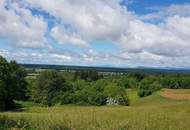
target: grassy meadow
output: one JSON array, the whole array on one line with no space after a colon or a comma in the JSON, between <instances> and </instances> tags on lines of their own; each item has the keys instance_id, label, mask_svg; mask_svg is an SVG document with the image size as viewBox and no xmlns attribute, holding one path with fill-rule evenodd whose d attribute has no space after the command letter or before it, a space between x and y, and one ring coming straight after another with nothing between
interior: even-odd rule
<instances>
[{"instance_id":1,"label":"grassy meadow","mask_svg":"<svg viewBox=\"0 0 190 130\"><path fill-rule=\"evenodd\" d=\"M19 129L34 130L190 130L190 100L175 100L167 98L161 96L161 93L166 90L159 91L150 96L142 98L138 97L135 90L127 89L130 100L130 106L84 106L70 105L56 106L48 108L39 106L29 102L20 102L24 107L20 111L10 112L6 112L0 113L0 115L7 118L5 122L11 122L11 121L15 123L14 127L2 127L2 129L10 129L15 130ZM188 93L190 90L179 90L179 93ZM4 120L0 119L1 126Z\"/></svg>"}]
</instances>

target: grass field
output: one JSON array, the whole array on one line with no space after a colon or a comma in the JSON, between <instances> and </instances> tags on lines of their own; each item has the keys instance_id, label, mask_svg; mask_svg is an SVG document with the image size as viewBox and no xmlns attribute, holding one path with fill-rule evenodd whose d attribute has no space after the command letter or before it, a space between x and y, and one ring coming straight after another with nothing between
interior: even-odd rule
<instances>
[{"instance_id":1,"label":"grass field","mask_svg":"<svg viewBox=\"0 0 190 130\"><path fill-rule=\"evenodd\" d=\"M88 106L74 106L72 105L58 106L50 108L46 108L34 105L33 103L26 102L22 103L24 107L23 111L17 112L8 112L0 113L0 115L6 115L9 119L18 121L16 127L21 129L38 130L129 130L190 130L190 100L176 100L161 96L164 90L157 92L152 95L148 97L142 98L138 98L135 90L128 90L129 96L131 100L131 106L127 107L121 106L104 106L100 107ZM189 90L180 90L176 93L189 93ZM16 128L13 130L17 130Z\"/></svg>"},{"instance_id":2,"label":"grass field","mask_svg":"<svg viewBox=\"0 0 190 130\"><path fill-rule=\"evenodd\" d=\"M174 90L170 89L164 89L164 92L162 92L162 96L173 99L178 100L190 100L190 90L180 89L176 90L172 89Z\"/></svg>"}]
</instances>

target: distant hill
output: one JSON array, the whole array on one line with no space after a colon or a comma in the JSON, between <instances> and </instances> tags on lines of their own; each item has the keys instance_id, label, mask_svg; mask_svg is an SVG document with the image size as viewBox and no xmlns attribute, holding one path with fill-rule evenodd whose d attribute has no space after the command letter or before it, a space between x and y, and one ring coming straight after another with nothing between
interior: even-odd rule
<instances>
[{"instance_id":1,"label":"distant hill","mask_svg":"<svg viewBox=\"0 0 190 130\"><path fill-rule=\"evenodd\" d=\"M154 73L190 73L190 69L182 68L149 68L145 67L131 68L125 68L109 67L99 67L83 66L61 65L54 65L38 64L20 64L24 67L30 69L49 69L60 70L77 71L91 70L95 70L101 72L107 72L122 73L133 72L137 72Z\"/></svg>"}]
</instances>

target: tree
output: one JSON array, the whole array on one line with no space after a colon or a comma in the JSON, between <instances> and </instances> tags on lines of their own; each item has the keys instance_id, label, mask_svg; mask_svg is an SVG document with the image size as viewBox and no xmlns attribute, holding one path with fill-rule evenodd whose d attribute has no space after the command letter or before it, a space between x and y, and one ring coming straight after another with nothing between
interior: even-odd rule
<instances>
[{"instance_id":1,"label":"tree","mask_svg":"<svg viewBox=\"0 0 190 130\"><path fill-rule=\"evenodd\" d=\"M7 92L4 85L2 81L0 79L0 111L6 110L5 109L6 106L5 105L5 100L7 96Z\"/></svg>"},{"instance_id":2,"label":"tree","mask_svg":"<svg viewBox=\"0 0 190 130\"><path fill-rule=\"evenodd\" d=\"M33 97L34 101L35 101L47 106L51 106L57 103L58 102L57 98L60 93L67 91L70 89L68 85L67 85L65 80L58 72L54 71L43 71L37 78L36 87L34 91L35 91Z\"/></svg>"},{"instance_id":3,"label":"tree","mask_svg":"<svg viewBox=\"0 0 190 130\"><path fill-rule=\"evenodd\" d=\"M125 89L123 87L119 87L116 83L111 83L105 87L105 91L104 91L106 96L110 97L114 97L112 98L119 96L117 95L121 95L125 94Z\"/></svg>"},{"instance_id":4,"label":"tree","mask_svg":"<svg viewBox=\"0 0 190 130\"><path fill-rule=\"evenodd\" d=\"M99 74L97 71L93 70L89 70L87 71L76 71L74 75L74 76L75 81L77 78L82 79L88 81L96 81L101 78L103 78L103 75Z\"/></svg>"},{"instance_id":5,"label":"tree","mask_svg":"<svg viewBox=\"0 0 190 130\"><path fill-rule=\"evenodd\" d=\"M120 82L120 86L127 88L137 88L138 84L138 82L136 78L132 77L122 76L124 77L121 77L119 84Z\"/></svg>"},{"instance_id":6,"label":"tree","mask_svg":"<svg viewBox=\"0 0 190 130\"><path fill-rule=\"evenodd\" d=\"M130 77L136 78L137 81L139 81L143 80L146 76L143 72L132 72L127 75Z\"/></svg>"},{"instance_id":7,"label":"tree","mask_svg":"<svg viewBox=\"0 0 190 130\"><path fill-rule=\"evenodd\" d=\"M14 61L8 62L4 58L0 56L0 93L2 94L0 94L1 110L9 110L14 108L15 106L14 100L22 100L26 99L26 97L27 83L25 79L26 75L27 75L25 70L24 69L24 68L19 65Z\"/></svg>"}]
</instances>

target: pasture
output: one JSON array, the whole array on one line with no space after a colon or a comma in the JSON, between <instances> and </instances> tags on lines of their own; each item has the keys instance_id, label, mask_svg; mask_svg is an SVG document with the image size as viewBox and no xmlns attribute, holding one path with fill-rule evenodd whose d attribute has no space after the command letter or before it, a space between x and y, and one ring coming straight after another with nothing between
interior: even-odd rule
<instances>
[{"instance_id":1,"label":"pasture","mask_svg":"<svg viewBox=\"0 0 190 130\"><path fill-rule=\"evenodd\" d=\"M49 108L39 106L29 102L20 102L24 107L20 111L10 112L4 112L0 114L0 115L5 116L9 119L15 121L16 125L10 129L18 130L16 129L36 130L190 130L190 100L178 100L172 99L168 97L164 97L163 93L168 91L168 89L163 89L157 92L150 96L142 98L138 97L135 90L128 89L129 98L131 99L131 106L99 106L101 107L93 106L85 106L69 105L57 106ZM175 90L175 93L182 94L189 94L189 90Z\"/></svg>"}]
</instances>

